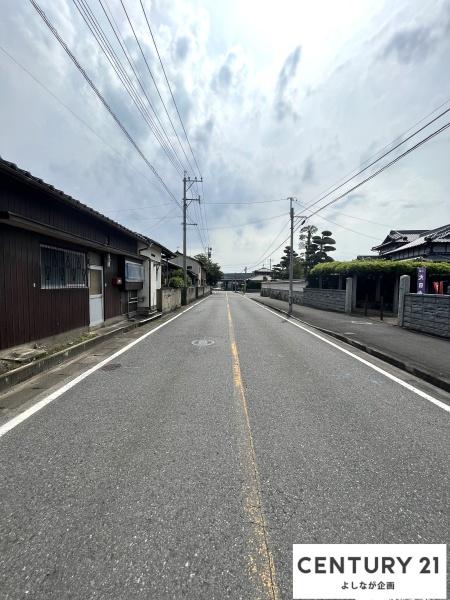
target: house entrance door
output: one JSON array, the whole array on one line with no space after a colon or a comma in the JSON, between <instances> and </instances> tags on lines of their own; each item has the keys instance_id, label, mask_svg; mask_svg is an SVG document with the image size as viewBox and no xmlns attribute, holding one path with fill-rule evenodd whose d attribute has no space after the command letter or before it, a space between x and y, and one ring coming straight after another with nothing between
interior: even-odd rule
<instances>
[{"instance_id":1,"label":"house entrance door","mask_svg":"<svg viewBox=\"0 0 450 600\"><path fill-rule=\"evenodd\" d=\"M90 322L90 326L94 326L100 324L104 321L103 296L103 266L90 265L89 270L89 300Z\"/></svg>"}]
</instances>

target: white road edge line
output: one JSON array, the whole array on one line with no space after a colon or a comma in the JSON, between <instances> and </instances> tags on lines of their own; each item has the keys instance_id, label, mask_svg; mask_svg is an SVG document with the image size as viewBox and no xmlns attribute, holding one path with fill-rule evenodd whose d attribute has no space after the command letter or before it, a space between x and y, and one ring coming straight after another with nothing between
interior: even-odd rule
<instances>
[{"instance_id":1,"label":"white road edge line","mask_svg":"<svg viewBox=\"0 0 450 600\"><path fill-rule=\"evenodd\" d=\"M447 404L435 398L412 385L393 375L381 368L362 358L350 351L327 339L321 335L312 331L311 330L296 322L285 317L282 317L279 312L274 311L259 303L255 302L259 307L273 314L279 318L281 317L287 322L299 328L353 358L395 382L439 407L447 412L450 412L450 405Z\"/></svg>"},{"instance_id":2,"label":"white road edge line","mask_svg":"<svg viewBox=\"0 0 450 600\"><path fill-rule=\"evenodd\" d=\"M12 418L0 427L0 438L21 423L72 388L109 362L121 355L148 337L197 306L208 298L209 296L190 306L181 312L130 343L86 371L76 377L58 389L15 417Z\"/></svg>"}]
</instances>

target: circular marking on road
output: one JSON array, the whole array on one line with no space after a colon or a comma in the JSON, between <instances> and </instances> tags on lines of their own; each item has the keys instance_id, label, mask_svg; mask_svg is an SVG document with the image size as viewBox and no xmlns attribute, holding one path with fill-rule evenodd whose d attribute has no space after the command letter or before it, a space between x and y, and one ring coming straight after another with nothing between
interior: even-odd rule
<instances>
[{"instance_id":1,"label":"circular marking on road","mask_svg":"<svg viewBox=\"0 0 450 600\"><path fill-rule=\"evenodd\" d=\"M101 368L102 371L112 371L120 368L122 364L118 363L109 363L111 364L107 364L102 367Z\"/></svg>"},{"instance_id":2,"label":"circular marking on road","mask_svg":"<svg viewBox=\"0 0 450 600\"><path fill-rule=\"evenodd\" d=\"M192 345L200 347L204 347L213 345L215 343L213 340L209 339L196 339L191 342Z\"/></svg>"}]
</instances>

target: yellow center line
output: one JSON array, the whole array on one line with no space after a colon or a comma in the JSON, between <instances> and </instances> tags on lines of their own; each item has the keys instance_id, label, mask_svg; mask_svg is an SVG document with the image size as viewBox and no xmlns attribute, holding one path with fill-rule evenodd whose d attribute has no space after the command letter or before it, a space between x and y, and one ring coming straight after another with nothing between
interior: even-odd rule
<instances>
[{"instance_id":1,"label":"yellow center line","mask_svg":"<svg viewBox=\"0 0 450 600\"><path fill-rule=\"evenodd\" d=\"M243 413L245 424L246 464L248 472L247 482L248 486L245 496L245 509L253 529L253 538L251 542L253 546L253 550L249 559L249 569L251 578L256 581L265 599L278 600L280 596L276 583L274 562L269 548L266 522L263 512L260 479L256 461L255 447L250 423L248 407L243 385L238 351L229 301L227 292L226 295L227 309L234 388Z\"/></svg>"}]
</instances>

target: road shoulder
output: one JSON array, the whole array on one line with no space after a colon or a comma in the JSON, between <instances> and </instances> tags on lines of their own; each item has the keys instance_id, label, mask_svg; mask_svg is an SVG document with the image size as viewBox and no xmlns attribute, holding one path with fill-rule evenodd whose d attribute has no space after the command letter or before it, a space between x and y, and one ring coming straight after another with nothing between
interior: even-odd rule
<instances>
[{"instance_id":1,"label":"road shoulder","mask_svg":"<svg viewBox=\"0 0 450 600\"><path fill-rule=\"evenodd\" d=\"M367 327L362 332L358 332L358 337L351 337L343 331L339 331L337 327L333 328L333 317L337 317L335 313L328 313L326 323L322 318L323 311L318 311L317 317L309 307L295 306L292 318L302 323L383 361L417 377L445 391L450 393L450 379L444 374L442 361L446 355L441 353L444 349L448 353L448 341L394 328L389 325L385 325L386 329L392 327L393 332L387 330L390 335L402 336L400 342L404 341L404 346L400 343L382 345L384 331L379 335L380 330L371 329L369 334ZM259 296L248 298L287 316L287 303L272 299ZM359 323L363 323L369 320L352 315L340 324L339 329L346 329L344 323L350 323L347 328L354 324L353 329L357 329ZM417 348L417 357L427 357L426 367L418 364L410 359L411 343ZM427 348L432 345L434 352L424 352L424 342L423 337L425 337ZM338 323L338 319L334 319L334 323Z\"/></svg>"}]
</instances>

